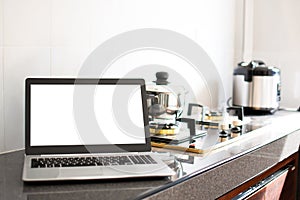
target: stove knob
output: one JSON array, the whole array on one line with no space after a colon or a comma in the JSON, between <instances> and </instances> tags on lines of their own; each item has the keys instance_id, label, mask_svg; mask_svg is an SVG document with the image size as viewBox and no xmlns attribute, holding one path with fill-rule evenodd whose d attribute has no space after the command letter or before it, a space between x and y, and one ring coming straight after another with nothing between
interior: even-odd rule
<instances>
[{"instance_id":1,"label":"stove knob","mask_svg":"<svg viewBox=\"0 0 300 200\"><path fill-rule=\"evenodd\" d=\"M228 132L227 132L224 130L222 130L219 134L219 142L224 142L228 140Z\"/></svg>"},{"instance_id":2,"label":"stove knob","mask_svg":"<svg viewBox=\"0 0 300 200\"><path fill-rule=\"evenodd\" d=\"M231 137L234 138L240 136L241 132L241 128L237 126L235 128L234 126L231 130Z\"/></svg>"},{"instance_id":3,"label":"stove knob","mask_svg":"<svg viewBox=\"0 0 300 200\"><path fill-rule=\"evenodd\" d=\"M240 120L233 120L232 123L233 126L237 127L238 126L242 126L243 124L244 123Z\"/></svg>"},{"instance_id":4,"label":"stove knob","mask_svg":"<svg viewBox=\"0 0 300 200\"><path fill-rule=\"evenodd\" d=\"M220 126L221 130L225 130L223 131L229 130L229 125L227 124L221 124Z\"/></svg>"}]
</instances>

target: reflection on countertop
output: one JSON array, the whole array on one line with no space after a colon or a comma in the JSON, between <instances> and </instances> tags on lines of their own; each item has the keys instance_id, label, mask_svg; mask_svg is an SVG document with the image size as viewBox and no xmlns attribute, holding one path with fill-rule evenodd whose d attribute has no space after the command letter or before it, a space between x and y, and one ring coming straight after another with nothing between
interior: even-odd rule
<instances>
[{"instance_id":1,"label":"reflection on countertop","mask_svg":"<svg viewBox=\"0 0 300 200\"><path fill-rule=\"evenodd\" d=\"M300 129L300 113L280 111L271 116L267 116L251 117L251 124L247 127L250 132L241 136L239 140L218 148L212 148L203 154L198 154L161 148L153 148L153 152L159 155L177 174L168 178L119 179L117 180L105 180L66 182L49 182L34 184L23 183L21 178L24 156L24 151L18 151L0 155L0 199L67 199L139 199L165 191L188 180L189 181L196 177L202 177L221 176L229 180L229 184L218 183L222 186L217 190L210 190L209 182L213 181L212 178L208 178L200 179L202 187L197 189L202 191L203 197L208 199L215 198L256 173L254 170L262 170L270 165L283 159L293 153L298 149L300 143L299 139L299 132L294 132ZM218 144L218 130L212 130L207 133L207 139L203 138L198 138L203 144L209 141L212 144ZM236 176L225 174L220 175L218 170L221 165L223 169L229 168ZM202 172L214 172L213 174Z\"/></svg>"},{"instance_id":2,"label":"reflection on countertop","mask_svg":"<svg viewBox=\"0 0 300 200\"><path fill-rule=\"evenodd\" d=\"M251 151L287 135L292 132L300 129L300 124L297 124L300 119L300 112L290 112L280 111L273 115L253 116L248 116L248 123L242 127L242 133L239 137L231 138L225 142L219 142L219 129L207 129L207 135L194 140L195 148L202 149L204 153L199 154L191 153L187 151L179 151L166 148L153 148L154 151L162 154L162 158L169 161L169 166L176 171L180 170L183 172L176 173L176 177L172 177L172 181L174 181L185 176L195 173L200 173L201 171L205 171L215 166L245 154ZM188 148L190 143L189 141L179 144ZM166 159L166 151L170 158ZM197 128L202 129L199 125ZM187 157L191 155L191 159ZM190 161L194 158L193 162ZM189 159L189 162L185 161Z\"/></svg>"}]
</instances>

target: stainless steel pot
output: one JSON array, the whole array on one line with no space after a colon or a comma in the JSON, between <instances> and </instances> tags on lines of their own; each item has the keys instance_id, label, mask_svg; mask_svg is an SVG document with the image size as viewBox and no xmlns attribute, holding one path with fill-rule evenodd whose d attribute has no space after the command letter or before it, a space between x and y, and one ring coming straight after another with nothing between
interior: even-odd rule
<instances>
[{"instance_id":1,"label":"stainless steel pot","mask_svg":"<svg viewBox=\"0 0 300 200\"><path fill-rule=\"evenodd\" d=\"M156 75L157 80L152 83L146 84L147 98L147 104L150 116L155 117L161 117L172 118L176 119L182 113L185 95L186 92L182 86L175 86L171 84L167 81L168 77L168 72L157 72Z\"/></svg>"},{"instance_id":2,"label":"stainless steel pot","mask_svg":"<svg viewBox=\"0 0 300 200\"><path fill-rule=\"evenodd\" d=\"M244 107L245 114L255 114L274 113L279 107L281 89L280 70L275 67L267 66L261 61L252 61L249 63L239 63L238 67L234 70L233 85L233 105L238 106Z\"/></svg>"},{"instance_id":3,"label":"stainless steel pot","mask_svg":"<svg viewBox=\"0 0 300 200\"><path fill-rule=\"evenodd\" d=\"M181 101L182 102L181 98L182 94L180 93L176 93L172 91L165 87L159 86L148 86L147 89L147 105L149 109L149 114L155 116L160 115L166 113L171 114L171 115L183 109Z\"/></svg>"}]
</instances>

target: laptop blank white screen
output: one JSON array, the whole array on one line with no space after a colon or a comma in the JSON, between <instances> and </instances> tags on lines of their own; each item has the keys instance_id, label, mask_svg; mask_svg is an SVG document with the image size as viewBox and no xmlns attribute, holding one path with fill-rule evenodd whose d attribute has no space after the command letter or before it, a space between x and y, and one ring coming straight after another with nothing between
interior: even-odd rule
<instances>
[{"instance_id":1,"label":"laptop blank white screen","mask_svg":"<svg viewBox=\"0 0 300 200\"><path fill-rule=\"evenodd\" d=\"M30 107L30 146L48 146L71 145L95 145L118 144L145 144L145 138L142 103L141 90L139 85L80 85L81 89L92 90L93 88L94 108L92 115L80 116L75 117L74 106L74 90L76 86L69 84L57 84L53 85L41 84L31 84ZM78 123L88 122L91 118L96 118L98 130L91 130L91 126L87 126L86 130L83 131L78 129ZM117 101L113 100L116 86L123 91L127 91L130 95L128 99L127 95L123 98L118 97ZM127 113L123 113L124 109L116 112L114 108L116 102L123 103L126 107ZM132 133L122 128L122 124L127 122L135 127ZM85 109L81 107L80 109ZM129 116L128 118L124 117Z\"/></svg>"}]
</instances>

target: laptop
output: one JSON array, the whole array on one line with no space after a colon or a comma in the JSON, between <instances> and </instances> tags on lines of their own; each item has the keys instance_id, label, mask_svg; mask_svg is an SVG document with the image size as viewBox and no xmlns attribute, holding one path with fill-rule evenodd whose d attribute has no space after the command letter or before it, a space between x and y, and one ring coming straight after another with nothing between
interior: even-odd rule
<instances>
[{"instance_id":1,"label":"laptop","mask_svg":"<svg viewBox=\"0 0 300 200\"><path fill-rule=\"evenodd\" d=\"M105 179L145 177L160 177L171 176L175 174L156 154L151 152L151 148L146 99L145 83L143 79L84 79L62 78L27 78L25 89L25 155L22 181L48 181Z\"/></svg>"}]
</instances>

